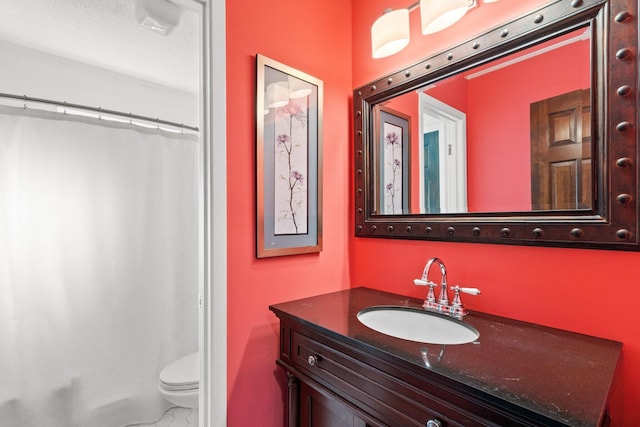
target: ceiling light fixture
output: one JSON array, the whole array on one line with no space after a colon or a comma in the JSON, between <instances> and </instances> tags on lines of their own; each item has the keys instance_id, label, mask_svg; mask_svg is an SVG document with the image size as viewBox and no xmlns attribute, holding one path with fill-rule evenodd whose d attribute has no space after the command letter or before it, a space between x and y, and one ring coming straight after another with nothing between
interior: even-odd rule
<instances>
[{"instance_id":1,"label":"ceiling light fixture","mask_svg":"<svg viewBox=\"0 0 640 427\"><path fill-rule=\"evenodd\" d=\"M181 8L177 5L167 0L136 0L135 16L138 22L141 26L161 35L166 36L170 34L179 24L181 15Z\"/></svg>"},{"instance_id":2,"label":"ceiling light fixture","mask_svg":"<svg viewBox=\"0 0 640 427\"><path fill-rule=\"evenodd\" d=\"M477 0L420 0L416 3L411 5L407 8L395 10L387 9L384 14L375 21L371 28L372 52L373 58L381 58L395 54L407 46L410 40L409 12L420 7L422 33L426 35L440 31L452 25L461 19L469 9L477 6Z\"/></svg>"}]
</instances>

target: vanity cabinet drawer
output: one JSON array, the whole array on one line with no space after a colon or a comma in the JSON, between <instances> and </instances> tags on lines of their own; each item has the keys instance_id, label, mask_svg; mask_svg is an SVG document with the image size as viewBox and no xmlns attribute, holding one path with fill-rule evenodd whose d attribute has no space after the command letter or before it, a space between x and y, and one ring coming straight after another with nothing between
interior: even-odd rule
<instances>
[{"instance_id":1,"label":"vanity cabinet drawer","mask_svg":"<svg viewBox=\"0 0 640 427\"><path fill-rule=\"evenodd\" d=\"M298 425L300 427L387 427L382 424L322 387L311 383L302 383L300 386L300 420Z\"/></svg>"},{"instance_id":2,"label":"vanity cabinet drawer","mask_svg":"<svg viewBox=\"0 0 640 427\"><path fill-rule=\"evenodd\" d=\"M364 412L390 426L425 426L429 420L438 420L442 426L491 426L506 425L493 422L476 413L472 409L479 409L478 414L483 412L478 408L463 408L448 400L443 396L438 395L438 388L434 386L416 387L370 365L371 358L355 349L346 347L342 352L340 343L313 339L293 330L291 345L291 357L290 361L295 369L332 392L355 405Z\"/></svg>"}]
</instances>

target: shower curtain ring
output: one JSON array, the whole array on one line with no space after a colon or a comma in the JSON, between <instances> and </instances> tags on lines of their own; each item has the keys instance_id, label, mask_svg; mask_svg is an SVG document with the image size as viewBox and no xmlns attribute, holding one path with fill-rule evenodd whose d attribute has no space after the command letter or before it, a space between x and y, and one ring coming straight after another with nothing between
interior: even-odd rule
<instances>
[{"instance_id":1,"label":"shower curtain ring","mask_svg":"<svg viewBox=\"0 0 640 427\"><path fill-rule=\"evenodd\" d=\"M64 101L64 107L63 114L66 115L67 113L67 101Z\"/></svg>"},{"instance_id":2,"label":"shower curtain ring","mask_svg":"<svg viewBox=\"0 0 640 427\"><path fill-rule=\"evenodd\" d=\"M27 109L27 105L26 100L27 102L27 98L26 93L24 96L23 94L24 101L25 101L23 105L23 106L25 110Z\"/></svg>"},{"instance_id":3,"label":"shower curtain ring","mask_svg":"<svg viewBox=\"0 0 640 427\"><path fill-rule=\"evenodd\" d=\"M102 113L102 108L100 107L98 107L98 111L99 115L98 116L98 120L102 120L101 111Z\"/></svg>"},{"instance_id":4,"label":"shower curtain ring","mask_svg":"<svg viewBox=\"0 0 640 427\"><path fill-rule=\"evenodd\" d=\"M159 118L156 118L157 130L161 129L160 128L159 123Z\"/></svg>"},{"instance_id":5,"label":"shower curtain ring","mask_svg":"<svg viewBox=\"0 0 640 427\"><path fill-rule=\"evenodd\" d=\"M134 124L132 122L132 114L130 111L129 116L129 120L130 118L129 123L130 125Z\"/></svg>"},{"instance_id":6,"label":"shower curtain ring","mask_svg":"<svg viewBox=\"0 0 640 427\"><path fill-rule=\"evenodd\" d=\"M184 123L181 123L181 134L184 135Z\"/></svg>"}]
</instances>

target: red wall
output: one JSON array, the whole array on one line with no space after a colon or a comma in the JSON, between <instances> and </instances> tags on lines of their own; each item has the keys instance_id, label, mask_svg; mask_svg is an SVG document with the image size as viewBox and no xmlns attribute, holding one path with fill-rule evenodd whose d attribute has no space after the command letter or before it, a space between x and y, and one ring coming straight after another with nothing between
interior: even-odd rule
<instances>
[{"instance_id":1,"label":"red wall","mask_svg":"<svg viewBox=\"0 0 640 427\"><path fill-rule=\"evenodd\" d=\"M342 0L257 0L249 2L229 0L227 4L227 58L228 278L228 426L283 426L285 377L281 369L275 365L279 332L275 316L267 308L271 304L349 287L348 245L349 157L349 126L351 82L351 13L349 5ZM321 79L324 83L323 151L324 163L323 191L324 197L324 250L319 254L291 256L259 260L255 258L255 56L257 52Z\"/></svg>"},{"instance_id":2,"label":"red wall","mask_svg":"<svg viewBox=\"0 0 640 427\"><path fill-rule=\"evenodd\" d=\"M637 331L638 315L637 302L640 298L640 253L609 251L413 241L356 238L350 230L351 286L365 286L423 298L425 290L412 285L412 280L420 274L427 259L434 256L442 257L448 268L450 282L479 287L484 292L478 297L466 296L466 304L473 309L616 340L624 342L623 359L611 411L613 427L640 425L640 337ZM510 18L520 16L537 5L545 4L546 0L515 2L482 3L454 27L430 36L422 36L419 31L419 13L411 12L412 41L405 50L391 57L375 60L371 58L369 33L371 24L387 7L397 8L406 7L406 0L373 1L369 0L353 0L353 59L353 86L358 87L434 53L444 50L446 46L461 42Z\"/></svg>"},{"instance_id":3,"label":"red wall","mask_svg":"<svg viewBox=\"0 0 640 427\"><path fill-rule=\"evenodd\" d=\"M468 204L470 212L513 211L527 211L531 209L530 128L530 104L545 99L590 86L589 40L584 40L557 49L470 80L468 84L469 105L467 118L468 134ZM491 165L491 174L486 173L486 165ZM558 64L570 64L567 66L558 66ZM485 142L494 141L493 145Z\"/></svg>"}]
</instances>

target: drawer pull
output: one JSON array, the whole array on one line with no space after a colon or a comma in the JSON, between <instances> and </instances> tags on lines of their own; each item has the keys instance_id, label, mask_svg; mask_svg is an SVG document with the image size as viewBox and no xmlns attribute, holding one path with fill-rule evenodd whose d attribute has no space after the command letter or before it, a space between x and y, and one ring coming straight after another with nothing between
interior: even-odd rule
<instances>
[{"instance_id":1,"label":"drawer pull","mask_svg":"<svg viewBox=\"0 0 640 427\"><path fill-rule=\"evenodd\" d=\"M307 361L310 366L314 366L316 365L318 361L318 357L315 355L309 355L307 359Z\"/></svg>"},{"instance_id":2,"label":"drawer pull","mask_svg":"<svg viewBox=\"0 0 640 427\"><path fill-rule=\"evenodd\" d=\"M427 420L426 427L443 427L443 426L442 422L435 418L428 421Z\"/></svg>"}]
</instances>

